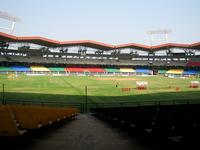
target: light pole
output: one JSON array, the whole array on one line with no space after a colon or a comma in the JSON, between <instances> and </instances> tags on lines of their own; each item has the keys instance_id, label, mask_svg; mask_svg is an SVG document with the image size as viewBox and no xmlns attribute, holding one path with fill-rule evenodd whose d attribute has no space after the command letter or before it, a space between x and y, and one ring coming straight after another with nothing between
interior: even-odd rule
<instances>
[{"instance_id":1,"label":"light pole","mask_svg":"<svg viewBox=\"0 0 200 150\"><path fill-rule=\"evenodd\" d=\"M87 100L88 102L87 98L88 100L87 95L87 86L85 86L85 109L87 113L87 110L88 108L87 107L88 103Z\"/></svg>"},{"instance_id":2,"label":"light pole","mask_svg":"<svg viewBox=\"0 0 200 150\"><path fill-rule=\"evenodd\" d=\"M6 104L5 97L5 93L4 84L2 84L2 104L5 105Z\"/></svg>"}]
</instances>

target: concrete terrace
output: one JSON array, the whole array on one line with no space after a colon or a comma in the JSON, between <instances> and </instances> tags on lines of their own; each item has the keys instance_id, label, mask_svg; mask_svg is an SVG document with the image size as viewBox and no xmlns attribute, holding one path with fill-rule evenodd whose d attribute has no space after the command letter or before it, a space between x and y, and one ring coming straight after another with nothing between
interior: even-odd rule
<instances>
[{"instance_id":1,"label":"concrete terrace","mask_svg":"<svg viewBox=\"0 0 200 150\"><path fill-rule=\"evenodd\" d=\"M129 134L123 130L114 126L104 122L88 114L80 114L75 120L65 121L60 124L56 124L44 129L33 131L28 133L23 136L16 139L1 139L0 144L2 149L27 150L87 150L150 150L157 149L155 150L162 149L172 149L172 146L169 147L160 143L156 143L159 141L149 141L147 137L143 137L133 136Z\"/></svg>"}]
</instances>

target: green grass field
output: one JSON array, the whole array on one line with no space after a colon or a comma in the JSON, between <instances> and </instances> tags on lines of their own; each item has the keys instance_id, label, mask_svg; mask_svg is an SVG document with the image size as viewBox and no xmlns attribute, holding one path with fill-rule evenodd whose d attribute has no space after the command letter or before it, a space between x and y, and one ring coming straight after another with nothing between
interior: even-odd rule
<instances>
[{"instance_id":1,"label":"green grass field","mask_svg":"<svg viewBox=\"0 0 200 150\"><path fill-rule=\"evenodd\" d=\"M200 88L196 89L189 88L190 81L195 80L200 80L200 79L182 79L178 78L174 79L169 78L160 76L142 77L115 77L114 76L115 80L96 80L101 77L90 76L79 77L75 76L58 77L50 76L31 76L19 75L18 78L13 79L8 77L7 75L0 75L0 84L5 84L5 99L8 101L12 100L19 101L63 101L71 103L73 102L76 103L85 101L85 85L89 89L87 90L89 101L97 103L123 102L146 101L152 101L175 100L200 100ZM148 90L137 90L135 81L148 81ZM131 92L122 92L120 88L127 88L125 87L131 88ZM118 78L133 78L133 80L118 80ZM180 87L180 91L176 91L176 87ZM0 98L2 101L2 91L0 94ZM118 82L118 86L116 89L116 82ZM103 78L114 78L112 77L102 77Z\"/></svg>"}]
</instances>

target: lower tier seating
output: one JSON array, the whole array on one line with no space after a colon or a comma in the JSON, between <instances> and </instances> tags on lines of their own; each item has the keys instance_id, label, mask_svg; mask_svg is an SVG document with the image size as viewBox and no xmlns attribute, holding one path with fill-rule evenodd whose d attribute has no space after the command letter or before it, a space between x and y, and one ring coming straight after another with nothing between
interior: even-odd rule
<instances>
[{"instance_id":1,"label":"lower tier seating","mask_svg":"<svg viewBox=\"0 0 200 150\"><path fill-rule=\"evenodd\" d=\"M168 74L183 74L184 70L182 69L171 69L166 72Z\"/></svg>"},{"instance_id":2,"label":"lower tier seating","mask_svg":"<svg viewBox=\"0 0 200 150\"><path fill-rule=\"evenodd\" d=\"M128 127L134 129L136 129L136 131L147 132L151 134L156 136L169 137L179 137L192 136L198 132L199 135L200 133L200 104L183 104L181 105L162 105L148 106L126 107L101 108L95 108L91 109L91 113L92 111L96 116L114 123L123 125L127 128Z\"/></svg>"},{"instance_id":3,"label":"lower tier seating","mask_svg":"<svg viewBox=\"0 0 200 150\"><path fill-rule=\"evenodd\" d=\"M75 108L58 108L50 107L34 106L30 106L10 105L0 105L0 136L16 136L20 135L20 130L24 130L37 129L43 126L46 126L58 121L69 118L74 117L78 114L79 110Z\"/></svg>"},{"instance_id":4,"label":"lower tier seating","mask_svg":"<svg viewBox=\"0 0 200 150\"><path fill-rule=\"evenodd\" d=\"M76 68L78 67L74 68L76 67L72 68L69 67L64 69L69 72L86 72L97 73L101 73L106 72L104 69L100 68Z\"/></svg>"},{"instance_id":5,"label":"lower tier seating","mask_svg":"<svg viewBox=\"0 0 200 150\"><path fill-rule=\"evenodd\" d=\"M92 67L73 67L75 66L69 67L54 67L36 66L9 66L11 67L0 66L0 74L4 74L20 72L33 73L67 73L73 73L71 74L78 73L76 74L81 73L104 74L116 74L114 73L121 74L128 74L145 75L143 74L149 75L153 75L153 72L156 73L158 72L158 74L179 75L196 75L200 74L200 70L197 68L185 68L185 70L183 69L168 69L163 70L161 69L157 70L137 68L136 69L132 68L110 68Z\"/></svg>"},{"instance_id":6,"label":"lower tier seating","mask_svg":"<svg viewBox=\"0 0 200 150\"><path fill-rule=\"evenodd\" d=\"M185 65L188 66L200 66L200 62L194 62L190 61Z\"/></svg>"}]
</instances>

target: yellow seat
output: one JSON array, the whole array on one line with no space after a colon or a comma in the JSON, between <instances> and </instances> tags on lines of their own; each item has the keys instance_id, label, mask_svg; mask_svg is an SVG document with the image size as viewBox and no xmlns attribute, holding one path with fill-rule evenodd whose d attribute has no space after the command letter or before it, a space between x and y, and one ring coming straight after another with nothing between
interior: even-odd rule
<instances>
[{"instance_id":1,"label":"yellow seat","mask_svg":"<svg viewBox=\"0 0 200 150\"><path fill-rule=\"evenodd\" d=\"M15 136L19 135L19 133L15 122L13 116L12 112L10 111L8 107L4 106L1 105L0 108L0 136Z\"/></svg>"},{"instance_id":2,"label":"yellow seat","mask_svg":"<svg viewBox=\"0 0 200 150\"><path fill-rule=\"evenodd\" d=\"M33 106L29 106L11 105L0 105L0 136L15 136L20 135L21 130L18 129L26 129L24 130L31 129L36 129L40 127L42 126L40 125L49 125L50 123L59 121L63 119L69 118L76 115L79 111L78 109L74 108L57 108L51 107Z\"/></svg>"},{"instance_id":3,"label":"yellow seat","mask_svg":"<svg viewBox=\"0 0 200 150\"><path fill-rule=\"evenodd\" d=\"M14 107L11 107L11 108L14 113L16 117L16 121L18 122L20 126L19 127L23 129L35 129L39 128L39 124L36 118L33 114L29 112L29 108L24 106L18 106Z\"/></svg>"}]
</instances>

